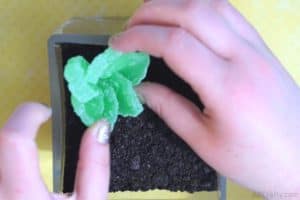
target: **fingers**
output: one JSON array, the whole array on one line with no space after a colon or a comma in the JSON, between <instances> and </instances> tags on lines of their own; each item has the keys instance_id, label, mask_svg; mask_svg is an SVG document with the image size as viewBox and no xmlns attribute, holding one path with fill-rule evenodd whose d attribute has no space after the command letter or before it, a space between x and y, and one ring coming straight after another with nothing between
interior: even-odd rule
<instances>
[{"instance_id":1,"label":"fingers","mask_svg":"<svg viewBox=\"0 0 300 200\"><path fill-rule=\"evenodd\" d=\"M205 106L209 106L209 104L213 104L218 98L217 96L223 74L226 69L227 61L224 60L216 55L210 50L197 41L192 35L180 28L169 27L140 25L141 26L136 26L111 39L110 44L112 47L123 51L144 51L158 57L163 57L171 69L179 76L192 86L194 90L198 92Z\"/></svg>"},{"instance_id":2,"label":"fingers","mask_svg":"<svg viewBox=\"0 0 300 200\"><path fill-rule=\"evenodd\" d=\"M110 128L108 123L104 121L100 121L87 130L83 137L80 149L78 166L77 170L75 186L75 192L77 200L106 200L108 196L109 187L110 169L110 155L108 142L110 135Z\"/></svg>"},{"instance_id":3,"label":"fingers","mask_svg":"<svg viewBox=\"0 0 300 200\"><path fill-rule=\"evenodd\" d=\"M227 1L219 0L206 1L192 0L153 0L143 4L134 15L128 23L128 27L131 27L142 24L152 24L180 27L186 30L206 46L214 51L218 55L227 59L231 59L238 53L234 50L243 48L245 41L237 35L226 21L218 12L219 7Z\"/></svg>"},{"instance_id":4,"label":"fingers","mask_svg":"<svg viewBox=\"0 0 300 200\"><path fill-rule=\"evenodd\" d=\"M40 175L37 149L34 140L34 138L40 126L50 117L51 113L50 109L40 104L34 103L26 103L17 108L8 121L0 131L0 164L1 162L0 175L1 179L0 181L1 187L7 192L15 195L23 199L36 199L35 196L44 199L49 198L48 193Z\"/></svg>"},{"instance_id":5,"label":"fingers","mask_svg":"<svg viewBox=\"0 0 300 200\"><path fill-rule=\"evenodd\" d=\"M209 132L209 119L204 116L196 106L186 99L166 87L159 84L153 83L144 83L137 87L137 91L148 107L149 107L163 119L171 129L189 145L195 151L200 155L203 159L210 160L210 156L212 148L212 133Z\"/></svg>"}]
</instances>

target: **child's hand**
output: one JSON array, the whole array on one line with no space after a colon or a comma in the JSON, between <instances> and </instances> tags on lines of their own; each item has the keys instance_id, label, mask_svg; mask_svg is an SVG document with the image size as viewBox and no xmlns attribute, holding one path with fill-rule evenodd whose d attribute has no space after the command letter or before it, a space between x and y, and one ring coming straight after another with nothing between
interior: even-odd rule
<instances>
[{"instance_id":1,"label":"child's hand","mask_svg":"<svg viewBox=\"0 0 300 200\"><path fill-rule=\"evenodd\" d=\"M174 131L184 140L209 164L222 174L249 188L266 195L279 194L289 194L295 198L300 198L300 91L296 84L279 62L272 54L258 34L234 8L225 0L153 0L147 2L139 8L129 22L127 30L111 39L110 43L112 47L122 51L144 51L164 59L172 70L185 80L198 94L205 105L205 109L202 113L191 102L167 88L153 83L147 83L138 88L139 93L143 96L146 104L159 114Z\"/></svg>"},{"instance_id":2,"label":"child's hand","mask_svg":"<svg viewBox=\"0 0 300 200\"><path fill-rule=\"evenodd\" d=\"M37 147L34 141L38 130L42 123L48 120L51 114L51 110L37 103L28 103L19 107L0 131L0 200L62 200L68 198L62 194L51 194L47 189L41 177L39 167ZM107 139L109 135L107 122L98 122L91 128L87 130L82 141L80 152L80 158L78 165L74 194L67 199L74 200L92 200L96 199L103 200L107 199L108 191L110 168L109 162L110 160L109 147Z\"/></svg>"}]
</instances>

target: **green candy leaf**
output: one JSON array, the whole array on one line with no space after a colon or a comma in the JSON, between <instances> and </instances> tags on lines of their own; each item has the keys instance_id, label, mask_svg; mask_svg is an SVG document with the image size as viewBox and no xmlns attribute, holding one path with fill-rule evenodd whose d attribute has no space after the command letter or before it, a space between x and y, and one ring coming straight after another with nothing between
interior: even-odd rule
<instances>
[{"instance_id":1,"label":"green candy leaf","mask_svg":"<svg viewBox=\"0 0 300 200\"><path fill-rule=\"evenodd\" d=\"M93 119L93 118L88 115L85 108L84 104L79 101L79 100L75 98L77 97L71 96L71 103L74 109L74 111L77 115L78 116L79 116L81 120L86 126L90 126L90 124L92 124L94 120Z\"/></svg>"},{"instance_id":2,"label":"green candy leaf","mask_svg":"<svg viewBox=\"0 0 300 200\"><path fill-rule=\"evenodd\" d=\"M100 94L91 100L86 103L81 103L76 97L72 96L71 97L71 103L74 109L75 113L79 116L82 121L86 126L90 126L96 122L96 121L102 117L102 114L104 110L104 96L101 92Z\"/></svg>"},{"instance_id":3,"label":"green candy leaf","mask_svg":"<svg viewBox=\"0 0 300 200\"><path fill-rule=\"evenodd\" d=\"M110 48L108 48L101 54L100 54L94 58L88 69L87 74L87 80L91 83L96 85L99 80L100 79L104 79L109 77L110 75L111 77L112 72L115 71L116 65L115 66L116 61L120 58L123 53L116 51Z\"/></svg>"},{"instance_id":4,"label":"green candy leaf","mask_svg":"<svg viewBox=\"0 0 300 200\"><path fill-rule=\"evenodd\" d=\"M67 82L72 83L78 82L84 77L89 65L89 63L81 56L77 56L68 60L67 64L66 64L64 72L64 76L67 81Z\"/></svg>"},{"instance_id":5,"label":"green candy leaf","mask_svg":"<svg viewBox=\"0 0 300 200\"><path fill-rule=\"evenodd\" d=\"M90 65L82 56L77 56L69 59L65 67L64 76L68 84L68 88L71 93L71 103L75 113L79 116L81 120L86 126L90 126L97 121L101 119L105 119L109 121L113 127L117 119L118 115L135 117L139 115L144 110L133 87L137 85L145 78L150 62L150 57L144 53L123 53L109 48L95 58Z\"/></svg>"},{"instance_id":6,"label":"green candy leaf","mask_svg":"<svg viewBox=\"0 0 300 200\"><path fill-rule=\"evenodd\" d=\"M68 83L68 87L72 94L78 101L82 102L86 102L97 96L99 92L96 88L91 85L89 85L85 78L85 75L88 68L89 64L84 58L80 56L76 56L76 57L69 59L65 68L64 72L64 76Z\"/></svg>"},{"instance_id":7,"label":"green candy leaf","mask_svg":"<svg viewBox=\"0 0 300 200\"><path fill-rule=\"evenodd\" d=\"M115 73L119 72L132 82L133 85L137 85L145 78L150 62L150 58L147 54L143 53L124 53L111 49L113 48L108 48L104 53L97 56L92 62L88 69L87 78L90 83L96 84L99 79L105 79L110 77Z\"/></svg>"},{"instance_id":8,"label":"green candy leaf","mask_svg":"<svg viewBox=\"0 0 300 200\"><path fill-rule=\"evenodd\" d=\"M81 79L81 80L77 82L71 83L68 84L68 87L74 97L75 96L80 102L84 103L89 101L98 95L99 95L99 90L94 86L89 84L85 79Z\"/></svg>"},{"instance_id":9,"label":"green candy leaf","mask_svg":"<svg viewBox=\"0 0 300 200\"><path fill-rule=\"evenodd\" d=\"M119 103L119 114L125 117L131 116L134 117L138 116L143 110L143 106L140 102L131 82L122 75L117 73L111 77L110 82L114 89Z\"/></svg>"},{"instance_id":10,"label":"green candy leaf","mask_svg":"<svg viewBox=\"0 0 300 200\"><path fill-rule=\"evenodd\" d=\"M102 89L104 93L104 109L101 118L108 120L112 126L112 128L117 120L119 108L119 103L116 94L114 90L109 84L104 81L105 82L100 83L99 85Z\"/></svg>"},{"instance_id":11,"label":"green candy leaf","mask_svg":"<svg viewBox=\"0 0 300 200\"><path fill-rule=\"evenodd\" d=\"M125 57L123 61L121 61L123 63L127 63L126 65L122 66L123 67L119 69L119 73L120 73L129 80L130 80L133 85L135 86L141 83L141 82L146 76L148 69L149 64L150 66L150 58L147 54L143 53L129 53L127 59L127 61L124 61L126 58L126 56L123 57Z\"/></svg>"}]
</instances>

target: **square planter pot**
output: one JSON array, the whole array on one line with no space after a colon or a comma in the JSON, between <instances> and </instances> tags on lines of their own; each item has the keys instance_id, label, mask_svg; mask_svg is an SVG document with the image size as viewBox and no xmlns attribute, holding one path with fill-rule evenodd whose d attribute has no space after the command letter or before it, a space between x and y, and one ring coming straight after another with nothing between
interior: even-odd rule
<instances>
[{"instance_id":1,"label":"square planter pot","mask_svg":"<svg viewBox=\"0 0 300 200\"><path fill-rule=\"evenodd\" d=\"M161 119L146 107L144 112L137 118L119 118L114 129L111 142L111 151L112 157L111 168L112 172L110 188L110 192L123 191L146 191L156 189L162 189L170 191L197 192L197 198L202 190L211 193L210 199L226 200L226 180L208 166L182 141L169 129ZM126 19L112 18L108 19L98 18L75 18L68 21L57 30L50 38L48 42L51 95L51 102L53 110L53 186L55 192L72 192L80 142L83 132L86 128L75 114L70 104L70 94L63 76L64 66L69 58L78 55L82 55L89 61L107 48L107 42L110 35L121 31ZM171 72L161 59L151 58L151 65L146 80L158 82L168 86L197 104L201 110L203 107L197 96L188 85Z\"/></svg>"}]
</instances>

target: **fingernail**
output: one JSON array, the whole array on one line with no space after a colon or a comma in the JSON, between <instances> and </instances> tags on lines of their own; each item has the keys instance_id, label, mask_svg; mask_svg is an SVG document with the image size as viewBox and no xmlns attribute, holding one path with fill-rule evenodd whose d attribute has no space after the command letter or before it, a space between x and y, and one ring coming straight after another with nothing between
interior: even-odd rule
<instances>
[{"instance_id":1,"label":"fingernail","mask_svg":"<svg viewBox=\"0 0 300 200\"><path fill-rule=\"evenodd\" d=\"M138 97L138 98L142 104L145 104L146 102L145 97L143 96L141 91L139 90L141 90L140 87L141 86L137 86L135 89L136 93Z\"/></svg>"},{"instance_id":2,"label":"fingernail","mask_svg":"<svg viewBox=\"0 0 300 200\"><path fill-rule=\"evenodd\" d=\"M116 43L116 42L121 35L123 33L119 33L117 34L116 34L110 37L108 43L109 46L113 48L113 44Z\"/></svg>"},{"instance_id":3,"label":"fingernail","mask_svg":"<svg viewBox=\"0 0 300 200\"><path fill-rule=\"evenodd\" d=\"M111 132L110 124L105 120L101 120L93 125L91 132L96 138L97 141L101 144L108 144L110 140Z\"/></svg>"},{"instance_id":4,"label":"fingernail","mask_svg":"<svg viewBox=\"0 0 300 200\"><path fill-rule=\"evenodd\" d=\"M48 108L50 108L50 106L46 103L42 102L39 103Z\"/></svg>"},{"instance_id":5,"label":"fingernail","mask_svg":"<svg viewBox=\"0 0 300 200\"><path fill-rule=\"evenodd\" d=\"M144 104L146 103L145 99L143 95L137 92L137 95L141 103Z\"/></svg>"},{"instance_id":6,"label":"fingernail","mask_svg":"<svg viewBox=\"0 0 300 200\"><path fill-rule=\"evenodd\" d=\"M126 21L125 25L125 29L128 29L132 22L132 18L130 18Z\"/></svg>"},{"instance_id":7,"label":"fingernail","mask_svg":"<svg viewBox=\"0 0 300 200\"><path fill-rule=\"evenodd\" d=\"M130 22L130 19L128 19L124 24L122 28L122 30L126 31L125 30L127 29Z\"/></svg>"}]
</instances>

